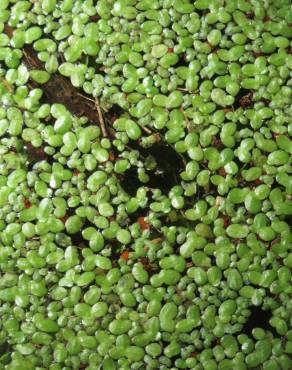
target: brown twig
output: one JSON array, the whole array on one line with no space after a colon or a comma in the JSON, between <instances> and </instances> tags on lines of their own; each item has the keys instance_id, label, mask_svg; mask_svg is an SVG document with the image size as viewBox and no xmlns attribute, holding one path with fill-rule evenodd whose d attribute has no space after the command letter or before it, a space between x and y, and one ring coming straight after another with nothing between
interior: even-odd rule
<instances>
[{"instance_id":1,"label":"brown twig","mask_svg":"<svg viewBox=\"0 0 292 370\"><path fill-rule=\"evenodd\" d=\"M140 128L146 133L150 135L154 133L148 128L142 125L140 125Z\"/></svg>"},{"instance_id":2,"label":"brown twig","mask_svg":"<svg viewBox=\"0 0 292 370\"><path fill-rule=\"evenodd\" d=\"M104 137L108 137L107 132L103 115L99 102L98 98L96 98L95 101L95 106L98 114L99 120L100 125L103 136Z\"/></svg>"},{"instance_id":3,"label":"brown twig","mask_svg":"<svg viewBox=\"0 0 292 370\"><path fill-rule=\"evenodd\" d=\"M78 117L85 116L91 123L95 123L99 122L104 136L107 136L104 120L99 105L96 101L86 94L81 92L71 84L70 80L58 73L53 73L49 81L41 86L34 81L30 80L29 82L32 88L42 87L44 96L49 104L58 103L62 104L74 115ZM31 45L25 45L22 50L23 56L23 61L29 70L37 69L41 70L45 69L44 65L38 58L37 54ZM6 24L4 31L11 38L13 35L14 29Z\"/></svg>"},{"instance_id":4,"label":"brown twig","mask_svg":"<svg viewBox=\"0 0 292 370\"><path fill-rule=\"evenodd\" d=\"M87 100L92 102L95 103L95 100L91 98L80 93L77 93L77 95L83 97L81 98L87 99Z\"/></svg>"}]
</instances>

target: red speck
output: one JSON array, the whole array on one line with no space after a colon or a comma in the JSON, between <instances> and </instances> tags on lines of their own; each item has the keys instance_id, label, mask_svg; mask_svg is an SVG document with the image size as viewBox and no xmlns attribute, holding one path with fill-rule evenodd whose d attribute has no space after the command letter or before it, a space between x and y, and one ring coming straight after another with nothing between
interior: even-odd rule
<instances>
[{"instance_id":1,"label":"red speck","mask_svg":"<svg viewBox=\"0 0 292 370\"><path fill-rule=\"evenodd\" d=\"M172 53L174 50L173 48L168 48L168 53Z\"/></svg>"},{"instance_id":2,"label":"red speck","mask_svg":"<svg viewBox=\"0 0 292 370\"><path fill-rule=\"evenodd\" d=\"M59 220L61 220L65 225L65 223L68 218L67 214L66 216L65 214L64 216L59 218Z\"/></svg>"},{"instance_id":3,"label":"red speck","mask_svg":"<svg viewBox=\"0 0 292 370\"><path fill-rule=\"evenodd\" d=\"M115 161L115 157L113 153L111 151L109 154L109 159L112 163L113 162Z\"/></svg>"},{"instance_id":4,"label":"red speck","mask_svg":"<svg viewBox=\"0 0 292 370\"><path fill-rule=\"evenodd\" d=\"M79 176L80 172L78 171L80 170L74 169L73 174L73 176Z\"/></svg>"},{"instance_id":5,"label":"red speck","mask_svg":"<svg viewBox=\"0 0 292 370\"><path fill-rule=\"evenodd\" d=\"M255 182L256 185L259 185L263 183L263 181L259 179L256 179Z\"/></svg>"},{"instance_id":6,"label":"red speck","mask_svg":"<svg viewBox=\"0 0 292 370\"><path fill-rule=\"evenodd\" d=\"M274 131L273 136L275 138L277 138L280 134L279 133L275 133Z\"/></svg>"},{"instance_id":7,"label":"red speck","mask_svg":"<svg viewBox=\"0 0 292 370\"><path fill-rule=\"evenodd\" d=\"M222 216L224 223L224 228L227 228L229 226L230 222L230 220L228 216L227 215L223 215L223 218Z\"/></svg>"},{"instance_id":8,"label":"red speck","mask_svg":"<svg viewBox=\"0 0 292 370\"><path fill-rule=\"evenodd\" d=\"M255 18L254 17L254 13L250 12L248 13L246 13L246 18L251 19Z\"/></svg>"},{"instance_id":9,"label":"red speck","mask_svg":"<svg viewBox=\"0 0 292 370\"><path fill-rule=\"evenodd\" d=\"M139 217L138 220L138 222L140 226L141 230L143 230L143 231L148 229L150 228L148 223L146 222L145 221L144 217Z\"/></svg>"},{"instance_id":10,"label":"red speck","mask_svg":"<svg viewBox=\"0 0 292 370\"><path fill-rule=\"evenodd\" d=\"M193 357L195 357L199 354L196 352L192 352L191 355Z\"/></svg>"},{"instance_id":11,"label":"red speck","mask_svg":"<svg viewBox=\"0 0 292 370\"><path fill-rule=\"evenodd\" d=\"M122 252L120 258L126 261L128 260L129 256L129 252L130 251L126 250Z\"/></svg>"},{"instance_id":12,"label":"red speck","mask_svg":"<svg viewBox=\"0 0 292 370\"><path fill-rule=\"evenodd\" d=\"M30 199L25 198L24 201L24 205L26 209L30 208L32 205L30 201L28 200Z\"/></svg>"},{"instance_id":13,"label":"red speck","mask_svg":"<svg viewBox=\"0 0 292 370\"><path fill-rule=\"evenodd\" d=\"M224 168L220 168L218 171L218 174L221 176L225 177L227 174Z\"/></svg>"},{"instance_id":14,"label":"red speck","mask_svg":"<svg viewBox=\"0 0 292 370\"><path fill-rule=\"evenodd\" d=\"M265 16L263 20L265 22L267 22L271 20L272 19L268 16Z\"/></svg>"}]
</instances>

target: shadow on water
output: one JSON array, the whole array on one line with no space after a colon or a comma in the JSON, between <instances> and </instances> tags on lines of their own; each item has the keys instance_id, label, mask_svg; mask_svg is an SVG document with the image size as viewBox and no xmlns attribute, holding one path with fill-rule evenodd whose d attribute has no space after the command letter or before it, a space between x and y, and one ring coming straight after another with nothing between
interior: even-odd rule
<instances>
[{"instance_id":1,"label":"shadow on water","mask_svg":"<svg viewBox=\"0 0 292 370\"><path fill-rule=\"evenodd\" d=\"M6 342L0 344L0 364L6 365L7 364L11 361L11 349L12 351L11 345Z\"/></svg>"},{"instance_id":2,"label":"shadow on water","mask_svg":"<svg viewBox=\"0 0 292 370\"><path fill-rule=\"evenodd\" d=\"M235 98L235 102L234 102L233 106L235 109L242 108L246 108L250 107L253 103L253 94L251 90L243 89L245 88L240 88L239 92L238 93Z\"/></svg>"},{"instance_id":3,"label":"shadow on water","mask_svg":"<svg viewBox=\"0 0 292 370\"><path fill-rule=\"evenodd\" d=\"M252 306L248 308L251 312L251 313L243 327L242 332L245 334L250 336L254 328L262 328L262 329L270 331L274 336L278 336L274 329L269 323L270 318L272 317L272 313L268 310L264 310L260 307L254 306Z\"/></svg>"},{"instance_id":4,"label":"shadow on water","mask_svg":"<svg viewBox=\"0 0 292 370\"><path fill-rule=\"evenodd\" d=\"M149 176L149 181L144 185L150 188L156 189L160 189L163 194L167 195L172 187L179 183L179 174L184 168L184 164L180 155L170 146L164 143L159 142L148 148L143 148L139 147L139 151L144 158L146 158L151 155L155 160L158 166L152 171L146 171ZM131 168L125 172L120 182L122 188L132 196L135 195L137 190L142 184L138 178L137 169L135 168Z\"/></svg>"}]
</instances>

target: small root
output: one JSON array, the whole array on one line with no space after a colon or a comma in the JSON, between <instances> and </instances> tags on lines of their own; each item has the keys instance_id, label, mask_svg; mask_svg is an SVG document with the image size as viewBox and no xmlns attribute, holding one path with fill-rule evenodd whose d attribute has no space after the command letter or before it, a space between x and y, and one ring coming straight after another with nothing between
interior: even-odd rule
<instances>
[{"instance_id":1,"label":"small root","mask_svg":"<svg viewBox=\"0 0 292 370\"><path fill-rule=\"evenodd\" d=\"M97 111L100 125L103 136L104 137L108 137L104 119L101 108L100 107L98 98L96 98L95 102L95 106Z\"/></svg>"}]
</instances>

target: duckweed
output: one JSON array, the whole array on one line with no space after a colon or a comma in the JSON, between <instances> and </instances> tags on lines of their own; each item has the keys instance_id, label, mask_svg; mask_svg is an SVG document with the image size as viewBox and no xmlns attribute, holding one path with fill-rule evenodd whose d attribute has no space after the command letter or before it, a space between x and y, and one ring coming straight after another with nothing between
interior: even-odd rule
<instances>
[{"instance_id":1,"label":"duckweed","mask_svg":"<svg viewBox=\"0 0 292 370\"><path fill-rule=\"evenodd\" d=\"M90 370L171 369L253 369L288 370L292 367L291 294L292 242L291 121L291 5L289 1L131 0L53 0L31 1L1 0L0 8L0 369L86 369Z\"/></svg>"}]
</instances>

